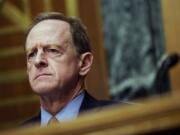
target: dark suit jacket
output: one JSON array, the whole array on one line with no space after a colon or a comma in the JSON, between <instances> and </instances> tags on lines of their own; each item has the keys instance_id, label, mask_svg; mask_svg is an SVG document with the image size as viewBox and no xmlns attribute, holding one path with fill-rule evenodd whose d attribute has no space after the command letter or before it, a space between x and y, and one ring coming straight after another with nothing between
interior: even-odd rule
<instances>
[{"instance_id":1,"label":"dark suit jacket","mask_svg":"<svg viewBox=\"0 0 180 135\"><path fill-rule=\"evenodd\" d=\"M105 106L106 106L119 103L120 102L113 101L101 100L97 100L91 96L88 92L85 91L85 95L80 108L80 113L85 111L94 109L98 108L99 109ZM22 125L22 126L31 125L37 123L39 124L41 119L40 112L38 115L29 120L25 121Z\"/></svg>"}]
</instances>

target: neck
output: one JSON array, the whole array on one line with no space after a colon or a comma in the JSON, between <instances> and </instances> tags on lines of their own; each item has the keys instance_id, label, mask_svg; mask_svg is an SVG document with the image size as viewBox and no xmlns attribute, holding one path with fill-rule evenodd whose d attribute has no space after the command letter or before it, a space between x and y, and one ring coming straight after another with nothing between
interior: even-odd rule
<instances>
[{"instance_id":1,"label":"neck","mask_svg":"<svg viewBox=\"0 0 180 135\"><path fill-rule=\"evenodd\" d=\"M42 108L45 109L45 110L53 115L55 115L62 109L72 100L79 95L84 91L84 83L81 83L81 85L79 85L74 89L73 89L68 92L67 91L65 92L61 92L61 90L58 91L49 95L44 96L40 96L40 103Z\"/></svg>"}]
</instances>

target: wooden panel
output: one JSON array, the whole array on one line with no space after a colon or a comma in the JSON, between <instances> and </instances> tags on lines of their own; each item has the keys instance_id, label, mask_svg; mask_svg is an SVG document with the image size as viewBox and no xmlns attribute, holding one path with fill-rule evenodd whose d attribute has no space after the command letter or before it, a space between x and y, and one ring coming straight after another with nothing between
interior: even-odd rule
<instances>
[{"instance_id":1,"label":"wooden panel","mask_svg":"<svg viewBox=\"0 0 180 135\"><path fill-rule=\"evenodd\" d=\"M2 125L3 125L2 123L10 122L13 121L17 120L21 120L21 122L25 120L23 119L27 119L28 117L30 118L31 116L36 114L39 110L39 105L38 100L34 100L33 102L29 103L19 104L12 106L5 106L0 108L0 115L7 115L10 117L2 117L0 118L1 124ZM22 107L25 110L27 110L22 112ZM14 112L15 109L16 111L16 113L11 113ZM18 126L17 124L16 126Z\"/></svg>"},{"instance_id":2,"label":"wooden panel","mask_svg":"<svg viewBox=\"0 0 180 135\"><path fill-rule=\"evenodd\" d=\"M21 122L33 115L39 110L39 101L32 96L33 93L30 87L27 79L26 70L26 61L25 56L24 49L25 38L24 31L28 26L32 20L38 13L50 10L52 5L52 11L59 11L65 14L65 9L64 0L12 0L6 0L0 7L1 8L0 13L0 62L1 60L0 69L0 129L17 126Z\"/></svg>"},{"instance_id":3,"label":"wooden panel","mask_svg":"<svg viewBox=\"0 0 180 135\"><path fill-rule=\"evenodd\" d=\"M52 0L53 11L60 12L66 15L65 2L65 0Z\"/></svg>"},{"instance_id":4,"label":"wooden panel","mask_svg":"<svg viewBox=\"0 0 180 135\"><path fill-rule=\"evenodd\" d=\"M8 83L1 84L0 87L1 92L0 97L1 101L5 99L11 99L12 97L12 101L14 97L27 96L33 94L33 93L29 85L29 82L26 80L22 81L17 82L19 81L12 83L10 83L12 85L8 85L10 84ZM23 86L22 84L23 82Z\"/></svg>"},{"instance_id":5,"label":"wooden panel","mask_svg":"<svg viewBox=\"0 0 180 135\"><path fill-rule=\"evenodd\" d=\"M180 32L180 24L179 26L180 18L180 1L178 0L161 0L162 7L162 11L164 24L165 33L166 45L168 54L175 53L179 53L180 56L180 36L179 38ZM177 91L180 90L180 64L179 64L174 68L173 68L171 72L170 72L172 88L174 93L176 94Z\"/></svg>"},{"instance_id":6,"label":"wooden panel","mask_svg":"<svg viewBox=\"0 0 180 135\"><path fill-rule=\"evenodd\" d=\"M0 15L0 62L1 60L0 69L0 113L0 122L1 120L0 128L5 127L16 125L23 120L36 113L38 108L38 102L34 103L34 100L28 100L28 105L25 101L19 104L20 100L23 96L28 99L29 96L33 94L29 85L28 82L25 70L26 70L26 61L24 56L25 54L23 48L25 40L24 31L32 20L39 12L50 11L56 11L60 12L64 14L72 15L75 10L79 7L80 16L85 24L88 28L88 32L90 36L92 43L93 47L93 51L95 54L95 60L93 68L87 80L87 85L90 92L98 98L103 99L108 98L108 86L106 66L103 47L102 29L101 22L99 7L99 1L94 0L80 1L76 0L76 9L71 11L70 9L65 9L72 6L72 5L67 6L68 1L62 0L16 0L12 1L10 0L6 0L1 8ZM91 12L92 7L95 9ZM17 124L13 124L16 120ZM8 106L3 106L3 104L6 105ZM19 118L22 116L21 120ZM13 115L10 114L13 112ZM9 122L12 120L12 123Z\"/></svg>"},{"instance_id":7,"label":"wooden panel","mask_svg":"<svg viewBox=\"0 0 180 135\"><path fill-rule=\"evenodd\" d=\"M1 56L0 59L1 63L3 63L0 67L0 71L4 71L4 72L12 70L17 70L22 68L22 66L25 70L26 64L25 56L24 54L20 54L20 55L11 56L2 58ZM13 63L13 67L12 65Z\"/></svg>"},{"instance_id":8,"label":"wooden panel","mask_svg":"<svg viewBox=\"0 0 180 135\"><path fill-rule=\"evenodd\" d=\"M63 135L80 135L78 134L85 135L127 135L125 134L132 135L132 134L139 135L148 135L152 134L155 135L161 134L165 135L169 134L180 133L180 104L179 100L180 96L178 95L171 98L169 94L165 96L160 98L156 98L145 100L139 101L139 104L133 105L123 105L125 106L119 105L113 106L105 109L105 108L100 111L95 110L81 115L78 119L70 122L57 124L39 128L39 126L35 127L35 126L22 129L17 129L13 131L6 131L0 133L2 135L30 135L34 134L43 135L56 135L54 134Z\"/></svg>"},{"instance_id":9,"label":"wooden panel","mask_svg":"<svg viewBox=\"0 0 180 135\"><path fill-rule=\"evenodd\" d=\"M96 98L101 99L108 99L109 97L109 90L107 72L107 67L106 62L104 45L103 41L103 35L101 18L99 0L78 0L79 10L79 15L85 25L87 26L87 30L90 37L92 48L94 55L94 60L93 67L91 71L88 76L87 81L87 87L91 94L95 96Z\"/></svg>"},{"instance_id":10,"label":"wooden panel","mask_svg":"<svg viewBox=\"0 0 180 135\"><path fill-rule=\"evenodd\" d=\"M23 103L13 104L8 106L8 105L5 106L0 108L0 115L4 117L1 117L0 118L0 130L3 130L17 127L26 120L37 114L39 111L39 101L37 100L32 101L28 100L30 101L26 101ZM9 116L7 117L4 116ZM20 96L19 98L21 98Z\"/></svg>"},{"instance_id":11,"label":"wooden panel","mask_svg":"<svg viewBox=\"0 0 180 135\"><path fill-rule=\"evenodd\" d=\"M32 19L39 13L43 12L44 10L44 6L43 1L45 0L31 0L31 15Z\"/></svg>"}]
</instances>

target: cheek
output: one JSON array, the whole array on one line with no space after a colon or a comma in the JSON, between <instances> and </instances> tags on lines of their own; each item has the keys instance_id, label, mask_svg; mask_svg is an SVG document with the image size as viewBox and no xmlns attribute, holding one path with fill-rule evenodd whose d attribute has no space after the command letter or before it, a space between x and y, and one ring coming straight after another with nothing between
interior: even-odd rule
<instances>
[{"instance_id":1,"label":"cheek","mask_svg":"<svg viewBox=\"0 0 180 135\"><path fill-rule=\"evenodd\" d=\"M28 76L32 70L32 64L27 63L27 70Z\"/></svg>"},{"instance_id":2,"label":"cheek","mask_svg":"<svg viewBox=\"0 0 180 135\"><path fill-rule=\"evenodd\" d=\"M64 77L65 75L66 73L67 75L68 71L69 67L68 67L64 64L57 63L59 64L54 64L52 68L51 66L52 71L59 77ZM69 70L69 72L70 72L70 71Z\"/></svg>"},{"instance_id":3,"label":"cheek","mask_svg":"<svg viewBox=\"0 0 180 135\"><path fill-rule=\"evenodd\" d=\"M31 80L32 82L33 74L33 70L32 66L28 65L27 68L27 74L30 82Z\"/></svg>"},{"instance_id":4,"label":"cheek","mask_svg":"<svg viewBox=\"0 0 180 135\"><path fill-rule=\"evenodd\" d=\"M65 55L57 59L50 59L48 60L49 66L50 67L48 67L51 72L55 74L55 76L59 78L59 76L62 80L62 78L66 78L72 76L72 74L77 74L79 66L77 65L79 65L78 60L74 57L76 56L72 57L74 56L67 56Z\"/></svg>"},{"instance_id":5,"label":"cheek","mask_svg":"<svg viewBox=\"0 0 180 135\"><path fill-rule=\"evenodd\" d=\"M32 78L32 74L33 73L29 72L28 73L29 82L32 83L33 79L32 80L33 76Z\"/></svg>"},{"instance_id":6,"label":"cheek","mask_svg":"<svg viewBox=\"0 0 180 135\"><path fill-rule=\"evenodd\" d=\"M72 76L72 74L79 72L77 71L78 69L77 70L78 66L77 68L77 63L76 63L73 61L69 62L71 61L68 62L60 63L54 65L54 69L57 75L61 77L65 77Z\"/></svg>"}]
</instances>

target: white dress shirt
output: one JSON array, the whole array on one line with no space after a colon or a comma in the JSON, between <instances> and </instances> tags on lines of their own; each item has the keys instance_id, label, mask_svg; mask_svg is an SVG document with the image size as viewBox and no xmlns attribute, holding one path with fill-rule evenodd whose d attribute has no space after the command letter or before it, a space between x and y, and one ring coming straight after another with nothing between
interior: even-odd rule
<instances>
[{"instance_id":1,"label":"white dress shirt","mask_svg":"<svg viewBox=\"0 0 180 135\"><path fill-rule=\"evenodd\" d=\"M84 92L82 93L67 104L63 109L58 112L55 116L58 120L58 121L63 122L69 121L70 120L74 120L78 115L80 107L84 97ZM41 107L41 125L44 126L42 125L47 125L48 122L51 118L53 116Z\"/></svg>"}]
</instances>

